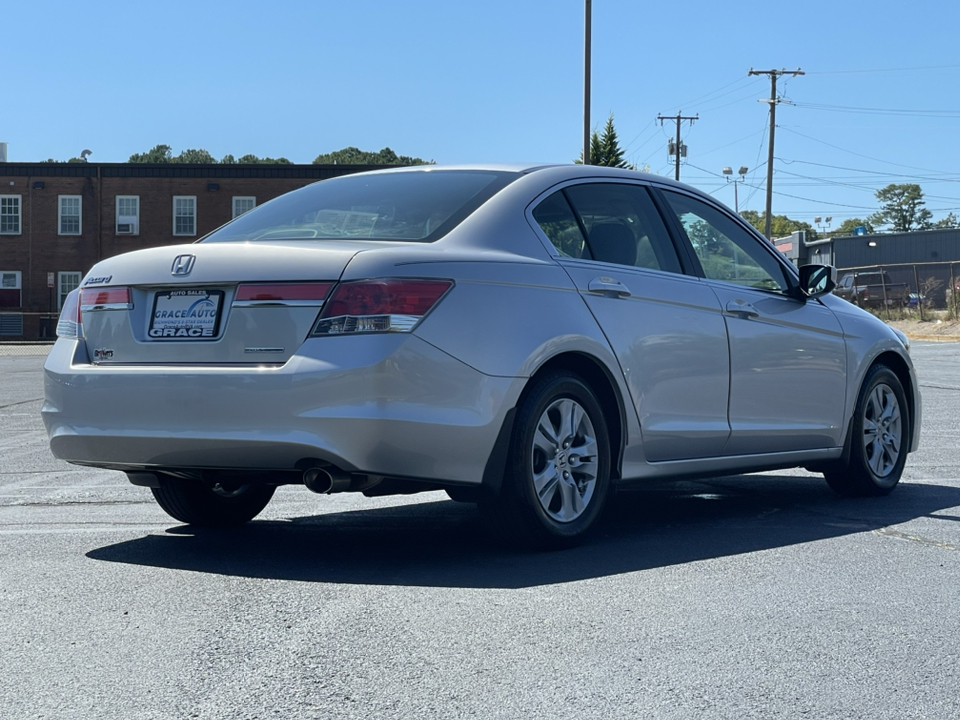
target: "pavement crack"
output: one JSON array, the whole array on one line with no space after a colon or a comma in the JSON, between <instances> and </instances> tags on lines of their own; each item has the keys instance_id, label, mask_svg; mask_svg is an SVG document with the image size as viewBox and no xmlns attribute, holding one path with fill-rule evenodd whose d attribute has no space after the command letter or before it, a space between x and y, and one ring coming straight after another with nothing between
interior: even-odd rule
<instances>
[{"instance_id":1,"label":"pavement crack","mask_svg":"<svg viewBox=\"0 0 960 720\"><path fill-rule=\"evenodd\" d=\"M919 387L944 390L960 391L960 387L956 386L944 385L940 384L928 383L919 383Z\"/></svg>"},{"instance_id":2,"label":"pavement crack","mask_svg":"<svg viewBox=\"0 0 960 720\"><path fill-rule=\"evenodd\" d=\"M960 551L960 546L920 536L904 533L888 528L882 528L874 531L874 532L879 535L896 539L909 541L932 547L949 550Z\"/></svg>"},{"instance_id":3,"label":"pavement crack","mask_svg":"<svg viewBox=\"0 0 960 720\"><path fill-rule=\"evenodd\" d=\"M3 409L17 406L35 402L42 400L44 399L41 397L16 402L5 405L0 405L0 409Z\"/></svg>"}]
</instances>

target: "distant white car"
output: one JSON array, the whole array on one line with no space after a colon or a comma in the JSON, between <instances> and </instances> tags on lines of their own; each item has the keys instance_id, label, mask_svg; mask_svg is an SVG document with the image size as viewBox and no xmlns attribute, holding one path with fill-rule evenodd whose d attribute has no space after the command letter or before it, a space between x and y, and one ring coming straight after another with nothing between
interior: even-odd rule
<instances>
[{"instance_id":1,"label":"distant white car","mask_svg":"<svg viewBox=\"0 0 960 720\"><path fill-rule=\"evenodd\" d=\"M905 337L831 293L836 271L823 265L796 269L749 225L704 193L660 177L592 166L430 167L357 174L316 183L263 204L193 244L142 250L98 262L65 303L55 345L46 364L44 418L54 455L73 463L123 471L134 484L150 487L159 505L177 520L198 525L233 525L257 516L280 484L303 484L317 492L359 491L369 496L444 489L455 499L477 501L498 532L521 544L547 547L573 544L594 525L614 485L657 477L707 476L797 466L822 471L833 489L848 495L884 495L898 483L907 456L919 443L921 400Z\"/></svg>"}]
</instances>

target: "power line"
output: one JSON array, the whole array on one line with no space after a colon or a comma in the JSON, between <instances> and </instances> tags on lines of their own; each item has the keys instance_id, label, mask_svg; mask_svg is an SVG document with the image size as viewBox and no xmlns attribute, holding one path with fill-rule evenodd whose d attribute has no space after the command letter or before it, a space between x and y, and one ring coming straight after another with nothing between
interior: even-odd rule
<instances>
[{"instance_id":1,"label":"power line","mask_svg":"<svg viewBox=\"0 0 960 720\"><path fill-rule=\"evenodd\" d=\"M856 156L865 158L873 161L900 167L927 172L932 172L936 173L940 171L897 163L876 158L852 151L847 149L798 132L785 126L783 129L804 138L820 143L829 147L843 151Z\"/></svg>"},{"instance_id":2,"label":"power line","mask_svg":"<svg viewBox=\"0 0 960 720\"><path fill-rule=\"evenodd\" d=\"M722 95L718 95L712 98L711 101L717 99L733 92L737 92L759 81L741 77L717 89L706 94L688 101L674 104L678 106L689 106L702 101L706 101L706 99L732 86L742 82L748 80L747 84L740 88L736 88Z\"/></svg>"},{"instance_id":3,"label":"power line","mask_svg":"<svg viewBox=\"0 0 960 720\"><path fill-rule=\"evenodd\" d=\"M754 169L750 174L767 165L765 161L761 166L759 164L764 144L764 140L761 136L761 141L758 147L758 151L754 165ZM747 204L752 201L758 190L758 188L754 188L744 202ZM764 117L764 127L762 132L765 137L766 132L769 122L769 116Z\"/></svg>"},{"instance_id":4,"label":"power line","mask_svg":"<svg viewBox=\"0 0 960 720\"><path fill-rule=\"evenodd\" d=\"M873 73L896 72L945 69L953 69L960 68L960 65L941 65L939 66L926 66L893 68L870 69L852 70L824 71L813 71L807 74L814 75L852 74L867 73Z\"/></svg>"},{"instance_id":5,"label":"power line","mask_svg":"<svg viewBox=\"0 0 960 720\"><path fill-rule=\"evenodd\" d=\"M801 160L790 160L782 158L777 158L782 162L788 164L792 164L796 163L866 174L880 175L884 177L900 177L904 178L925 180L933 182L960 182L960 174L955 172L939 171L929 171L936 173L934 176L926 175L910 175L899 173L891 173L840 166ZM955 176L953 177L937 177L937 175Z\"/></svg>"},{"instance_id":6,"label":"power line","mask_svg":"<svg viewBox=\"0 0 960 720\"><path fill-rule=\"evenodd\" d=\"M835 112L842 112L858 114L905 116L951 119L960 118L960 111L954 110L928 110L906 109L893 109L847 106L832 105L811 103L791 102L790 104L800 109L804 109Z\"/></svg>"}]
</instances>

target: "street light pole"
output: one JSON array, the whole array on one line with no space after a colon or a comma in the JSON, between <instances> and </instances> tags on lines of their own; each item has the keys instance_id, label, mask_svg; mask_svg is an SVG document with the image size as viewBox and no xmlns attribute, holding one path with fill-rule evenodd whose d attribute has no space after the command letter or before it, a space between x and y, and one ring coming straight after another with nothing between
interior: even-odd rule
<instances>
[{"instance_id":1,"label":"street light pole","mask_svg":"<svg viewBox=\"0 0 960 720\"><path fill-rule=\"evenodd\" d=\"M584 94L583 165L590 165L590 131L591 67L592 0L585 0L585 11L584 72Z\"/></svg>"},{"instance_id":2,"label":"street light pole","mask_svg":"<svg viewBox=\"0 0 960 720\"><path fill-rule=\"evenodd\" d=\"M733 173L732 167L724 167L722 172L728 183L733 181L735 188L735 210L739 215L738 190L738 184L744 182L748 169L746 166L740 166L738 173L741 178L737 179L732 177Z\"/></svg>"}]
</instances>

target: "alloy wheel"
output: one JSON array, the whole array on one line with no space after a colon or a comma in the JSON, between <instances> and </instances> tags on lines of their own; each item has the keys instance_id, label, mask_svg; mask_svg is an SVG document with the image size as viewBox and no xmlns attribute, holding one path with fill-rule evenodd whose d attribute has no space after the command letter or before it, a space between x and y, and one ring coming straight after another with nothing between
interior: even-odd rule
<instances>
[{"instance_id":1,"label":"alloy wheel","mask_svg":"<svg viewBox=\"0 0 960 720\"><path fill-rule=\"evenodd\" d=\"M541 415L533 438L532 468L534 488L541 507L548 516L557 522L566 523L574 521L587 510L596 489L599 467L596 433L588 413L578 402L570 398L560 398L549 405Z\"/></svg>"},{"instance_id":2,"label":"alloy wheel","mask_svg":"<svg viewBox=\"0 0 960 720\"><path fill-rule=\"evenodd\" d=\"M882 382L876 386L870 394L864 407L863 426L863 445L867 462L874 474L880 479L892 472L900 455L903 437L899 402L892 388Z\"/></svg>"}]
</instances>

